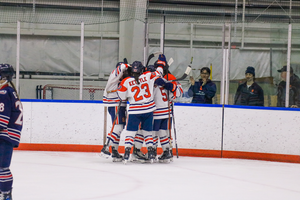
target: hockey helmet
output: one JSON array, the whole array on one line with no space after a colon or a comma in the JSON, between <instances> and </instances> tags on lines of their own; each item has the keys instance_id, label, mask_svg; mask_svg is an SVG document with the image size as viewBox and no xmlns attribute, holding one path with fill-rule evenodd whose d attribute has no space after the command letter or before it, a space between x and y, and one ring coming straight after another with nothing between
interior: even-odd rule
<instances>
[{"instance_id":1,"label":"hockey helmet","mask_svg":"<svg viewBox=\"0 0 300 200\"><path fill-rule=\"evenodd\" d=\"M13 65L7 64L0 64L0 80L3 80L12 81L12 79L14 75L15 72L12 66Z\"/></svg>"},{"instance_id":2,"label":"hockey helmet","mask_svg":"<svg viewBox=\"0 0 300 200\"><path fill-rule=\"evenodd\" d=\"M155 69L154 65L150 65L146 67L145 70L151 72L155 72L156 71L156 67Z\"/></svg>"},{"instance_id":3,"label":"hockey helmet","mask_svg":"<svg viewBox=\"0 0 300 200\"><path fill-rule=\"evenodd\" d=\"M131 68L131 73L134 74L134 73L137 74L142 74L144 71L144 67L140 61L136 61L132 63Z\"/></svg>"}]
</instances>

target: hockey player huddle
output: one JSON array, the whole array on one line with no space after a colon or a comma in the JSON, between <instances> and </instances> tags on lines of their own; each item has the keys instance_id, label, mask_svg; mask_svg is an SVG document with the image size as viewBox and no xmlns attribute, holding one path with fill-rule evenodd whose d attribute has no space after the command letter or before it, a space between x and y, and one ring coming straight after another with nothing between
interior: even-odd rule
<instances>
[{"instance_id":1,"label":"hockey player huddle","mask_svg":"<svg viewBox=\"0 0 300 200\"><path fill-rule=\"evenodd\" d=\"M142 63L137 60L130 65L126 62L119 62L111 74L109 78L104 92L103 101L107 107L113 123L111 132L107 136L106 143L101 151L101 155L107 157L111 156L114 162L122 162L125 164L129 161L149 162L152 163L155 161L164 162L170 162L173 157L170 137L170 132L172 112L172 101L182 95L183 91L181 86L178 81L171 81L176 79L169 71L165 56L160 54L158 60L152 65L144 67ZM120 137L122 130L125 137L125 152L124 156L120 155L118 151ZM163 151L162 155L157 156L157 151L159 141ZM147 148L147 154L143 154L141 150L144 142ZM126 112L127 100L130 103ZM132 147L134 152L130 155ZM111 146L111 154L108 148ZM126 129L123 130L126 124Z\"/></svg>"}]
</instances>

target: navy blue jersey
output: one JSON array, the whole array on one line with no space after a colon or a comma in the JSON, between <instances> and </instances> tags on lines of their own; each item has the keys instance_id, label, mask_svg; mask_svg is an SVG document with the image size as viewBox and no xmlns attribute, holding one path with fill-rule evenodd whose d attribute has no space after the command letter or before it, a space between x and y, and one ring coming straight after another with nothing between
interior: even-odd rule
<instances>
[{"instance_id":1,"label":"navy blue jersey","mask_svg":"<svg viewBox=\"0 0 300 200\"><path fill-rule=\"evenodd\" d=\"M12 87L8 86L8 83L1 88L0 89L0 138L9 142L15 147L18 147L20 139L23 122L22 104L18 98L16 93Z\"/></svg>"}]
</instances>

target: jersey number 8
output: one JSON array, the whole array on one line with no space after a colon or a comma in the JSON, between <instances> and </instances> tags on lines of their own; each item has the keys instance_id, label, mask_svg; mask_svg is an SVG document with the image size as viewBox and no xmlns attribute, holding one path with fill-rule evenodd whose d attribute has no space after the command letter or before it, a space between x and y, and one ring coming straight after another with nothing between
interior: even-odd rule
<instances>
[{"instance_id":1,"label":"jersey number 8","mask_svg":"<svg viewBox=\"0 0 300 200\"><path fill-rule=\"evenodd\" d=\"M3 112L4 110L4 103L0 103L0 112Z\"/></svg>"}]
</instances>

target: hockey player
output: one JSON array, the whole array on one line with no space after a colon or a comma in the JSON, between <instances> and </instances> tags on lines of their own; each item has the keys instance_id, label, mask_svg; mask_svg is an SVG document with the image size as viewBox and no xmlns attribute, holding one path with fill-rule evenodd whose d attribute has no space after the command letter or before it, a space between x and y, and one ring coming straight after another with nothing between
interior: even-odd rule
<instances>
[{"instance_id":1,"label":"hockey player","mask_svg":"<svg viewBox=\"0 0 300 200\"><path fill-rule=\"evenodd\" d=\"M160 143L163 150L163 154L158 158L159 162L169 162L172 157L172 151L170 148L170 134L172 115L172 111L171 107L172 105L172 101L183 94L183 90L180 83L176 81L173 83L177 86L175 91L171 94L161 86L155 86L154 91L154 100L156 105L156 109L153 114L154 119L153 126L153 138L155 151L158 145L158 138L159 136ZM177 79L169 72L165 57L162 53L156 63L155 62L154 68L159 71L163 74L165 80L171 81Z\"/></svg>"},{"instance_id":2,"label":"hockey player","mask_svg":"<svg viewBox=\"0 0 300 200\"><path fill-rule=\"evenodd\" d=\"M20 139L23 122L22 104L18 96L15 88L12 82L12 78L14 74L14 70L12 66L8 64L0 64L0 190L1 192L0 196L0 200L12 200L12 191L13 177L10 170L10 166L14 147L18 147Z\"/></svg>"},{"instance_id":3,"label":"hockey player","mask_svg":"<svg viewBox=\"0 0 300 200\"><path fill-rule=\"evenodd\" d=\"M131 156L132 159L130 160L134 161L138 161L144 163L144 162L148 162L147 155L143 154L143 153L141 150L142 147L144 142L144 138L142 133L141 130L139 130L134 139L135 143L133 147L133 152ZM150 65L146 67L145 66L145 71L151 72L155 72L156 70L156 68L154 68L154 65ZM155 151L155 158L156 156L156 151L157 141L157 137L155 137L154 132L153 130L152 134L153 138L153 143ZM155 84L154 89L154 94L155 92L155 88L157 87ZM154 98L155 100L155 95ZM155 159L156 161L156 158Z\"/></svg>"},{"instance_id":4,"label":"hockey player","mask_svg":"<svg viewBox=\"0 0 300 200\"><path fill-rule=\"evenodd\" d=\"M134 138L139 127L140 122L141 124L141 128L145 141L148 151L148 159L152 162L155 157L154 153L153 144L152 132L153 126L153 112L155 109L155 104L153 100L153 90L154 84L160 85L173 92L176 90L176 86L171 83L167 83L157 75L159 74L154 72L147 72L143 73L144 67L140 61L135 61L131 67L131 72L130 76L122 80L119 86L118 91L118 95L120 99L124 100L128 99L129 103L130 103L128 111L127 128L126 128L124 161L125 165L129 159L131 148L134 142Z\"/></svg>"},{"instance_id":5,"label":"hockey player","mask_svg":"<svg viewBox=\"0 0 300 200\"><path fill-rule=\"evenodd\" d=\"M120 139L120 135L126 123L126 99L120 103L120 101L116 92L119 84L126 75L129 64L124 63L119 61L116 66L116 68L111 73L106 85L103 97L103 103L108 107L108 111L110 115L113 122L117 113L118 114L116 120L112 133L108 133L107 138L107 143L103 147L101 151L101 156L108 157L111 155L109 151L109 145L112 149L112 155L113 161L122 161L123 157L119 154L118 149ZM118 112L118 108L119 102L120 104L119 110Z\"/></svg>"}]
</instances>

